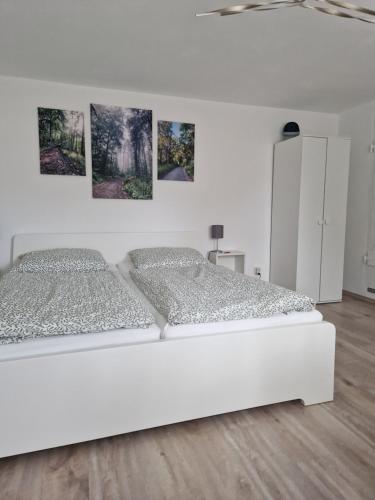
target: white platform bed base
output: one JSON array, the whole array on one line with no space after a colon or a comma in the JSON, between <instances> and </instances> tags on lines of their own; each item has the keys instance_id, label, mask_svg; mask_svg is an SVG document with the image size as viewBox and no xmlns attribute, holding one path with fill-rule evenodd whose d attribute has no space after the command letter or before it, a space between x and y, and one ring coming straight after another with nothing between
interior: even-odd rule
<instances>
[{"instance_id":1,"label":"white platform bed base","mask_svg":"<svg viewBox=\"0 0 375 500\"><path fill-rule=\"evenodd\" d=\"M161 340L142 344L103 348L0 362L0 457L70 444L263 405L299 399L306 405L333 400L335 340L335 327L325 321L317 323L294 325L181 339ZM130 249L140 246L177 245L189 245L201 249L195 233L174 232L170 233L139 233L72 235L39 235L22 235L14 239L14 256L31 249L64 246L86 246L100 250L109 262L120 261ZM110 241L123 244L120 256L117 245L112 253Z\"/></svg>"}]
</instances>

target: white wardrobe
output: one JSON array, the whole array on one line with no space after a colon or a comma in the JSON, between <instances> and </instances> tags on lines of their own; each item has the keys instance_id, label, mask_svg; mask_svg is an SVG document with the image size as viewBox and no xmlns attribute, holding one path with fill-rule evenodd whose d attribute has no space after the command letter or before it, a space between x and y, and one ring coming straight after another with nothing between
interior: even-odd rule
<instances>
[{"instance_id":1,"label":"white wardrobe","mask_svg":"<svg viewBox=\"0 0 375 500\"><path fill-rule=\"evenodd\" d=\"M347 199L350 151L350 139L335 137L298 136L275 144L274 157L272 215L270 277L271 282L305 294L319 302L334 302L342 300L342 293Z\"/></svg>"}]
</instances>

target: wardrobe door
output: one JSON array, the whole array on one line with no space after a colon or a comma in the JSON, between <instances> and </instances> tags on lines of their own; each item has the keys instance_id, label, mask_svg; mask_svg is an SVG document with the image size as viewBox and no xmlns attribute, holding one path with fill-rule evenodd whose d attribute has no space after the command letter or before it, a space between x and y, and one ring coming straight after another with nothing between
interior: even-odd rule
<instances>
[{"instance_id":1,"label":"wardrobe door","mask_svg":"<svg viewBox=\"0 0 375 500\"><path fill-rule=\"evenodd\" d=\"M327 160L325 190L324 209L324 217L321 272L320 302L339 301L342 299L343 274L344 260L346 214L347 203L350 148L350 140L336 137L328 138Z\"/></svg>"},{"instance_id":2,"label":"wardrobe door","mask_svg":"<svg viewBox=\"0 0 375 500\"><path fill-rule=\"evenodd\" d=\"M302 137L287 140L275 145L274 156L273 183L272 208L271 250L270 269L270 282L294 290L296 289L297 254L298 230L302 150Z\"/></svg>"},{"instance_id":3,"label":"wardrobe door","mask_svg":"<svg viewBox=\"0 0 375 500\"><path fill-rule=\"evenodd\" d=\"M317 301L319 300L322 235L324 191L326 159L327 143L327 138L304 137L303 141L302 160L301 187L299 217L298 251L297 268L297 291L305 294Z\"/></svg>"}]
</instances>

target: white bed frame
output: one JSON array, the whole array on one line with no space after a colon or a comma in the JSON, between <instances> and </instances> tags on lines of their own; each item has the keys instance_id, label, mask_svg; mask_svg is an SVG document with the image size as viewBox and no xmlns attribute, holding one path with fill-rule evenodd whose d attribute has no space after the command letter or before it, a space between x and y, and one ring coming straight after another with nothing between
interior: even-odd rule
<instances>
[{"instance_id":1,"label":"white bed frame","mask_svg":"<svg viewBox=\"0 0 375 500\"><path fill-rule=\"evenodd\" d=\"M162 340L150 343L96 349L0 362L0 457L60 446L258 406L299 399L306 405L333 400L335 341L335 326L326 322L320 322L315 324L295 325L174 340ZM13 240L13 260L26 251L43 248L84 246L100 250L108 261L113 263L121 261L129 250L140 246L185 245L202 249L195 232L145 233L29 234L15 236Z\"/></svg>"}]
</instances>

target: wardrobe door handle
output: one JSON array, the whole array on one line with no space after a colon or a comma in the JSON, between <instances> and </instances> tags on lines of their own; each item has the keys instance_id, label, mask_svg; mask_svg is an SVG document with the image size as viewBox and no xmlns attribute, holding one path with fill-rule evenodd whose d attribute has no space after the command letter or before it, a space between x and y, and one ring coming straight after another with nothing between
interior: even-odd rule
<instances>
[{"instance_id":1,"label":"wardrobe door handle","mask_svg":"<svg viewBox=\"0 0 375 500\"><path fill-rule=\"evenodd\" d=\"M324 220L319 219L317 222L318 225L324 225Z\"/></svg>"}]
</instances>

